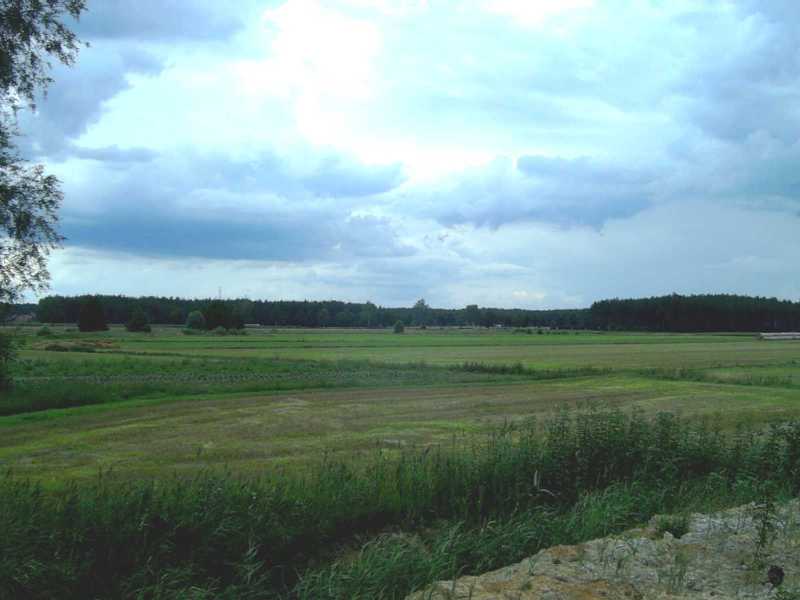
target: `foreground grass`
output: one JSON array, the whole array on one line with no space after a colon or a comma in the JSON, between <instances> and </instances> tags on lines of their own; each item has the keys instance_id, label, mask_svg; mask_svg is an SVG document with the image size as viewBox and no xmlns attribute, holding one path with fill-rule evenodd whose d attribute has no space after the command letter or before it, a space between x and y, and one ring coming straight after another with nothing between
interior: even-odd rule
<instances>
[{"instance_id":1,"label":"foreground grass","mask_svg":"<svg viewBox=\"0 0 800 600\"><path fill-rule=\"evenodd\" d=\"M0 480L0 598L86 597L121 598L399 598L433 580L500 566L553 543L567 543L616 531L656 513L719 507L770 495L796 494L800 480L800 422L777 425L762 435L741 430L728 436L702 422L688 421L664 412L652 421L640 414L608 410L560 414L539 424L534 422L500 428L487 437L456 439L450 445L391 454L377 451L355 463L329 456L303 472L272 471L248 478L209 472L187 479L121 483L105 476L52 493L10 474Z\"/></svg>"}]
</instances>

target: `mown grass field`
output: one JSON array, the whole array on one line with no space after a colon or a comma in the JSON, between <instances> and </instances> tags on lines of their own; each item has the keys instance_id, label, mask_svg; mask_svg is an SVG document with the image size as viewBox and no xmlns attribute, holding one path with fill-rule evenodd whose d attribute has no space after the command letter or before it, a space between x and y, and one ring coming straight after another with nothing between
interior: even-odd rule
<instances>
[{"instance_id":1,"label":"mown grass field","mask_svg":"<svg viewBox=\"0 0 800 600\"><path fill-rule=\"evenodd\" d=\"M116 328L101 334L84 334L56 328L46 337L27 327L19 331L19 356L13 367L16 384L0 400L0 597L83 597L163 599L244 598L272 600L399 599L433 581L496 568L554 544L572 543L619 531L664 512L706 511L756 500L767 504L797 495L800 485L800 342L763 342L745 335L679 335L410 330L400 336L386 331L255 331L243 336L187 335L167 327L150 334L130 334Z\"/></svg>"},{"instance_id":2,"label":"mown grass field","mask_svg":"<svg viewBox=\"0 0 800 600\"><path fill-rule=\"evenodd\" d=\"M389 452L408 447L447 443L455 436L486 430L504 421L516 421L566 408L597 405L639 408L648 413L674 409L686 415L707 416L724 425L739 422L765 423L800 415L800 342L762 342L749 335L718 335L564 332L543 334L492 330L409 330L400 336L387 331L339 330L255 330L244 336L185 335L175 328L160 328L151 334L130 334L119 328L100 334L83 334L54 327L52 336L37 337L33 328L19 330L24 341L14 368L18 386L0 405L0 465L54 485L111 468L119 477L164 476L220 465L250 473L266 468L303 465L329 451L356 454L381 447Z\"/></svg>"},{"instance_id":3,"label":"mown grass field","mask_svg":"<svg viewBox=\"0 0 800 600\"><path fill-rule=\"evenodd\" d=\"M795 344L765 343L750 335L602 333L592 332L557 332L542 334L487 329L443 330L407 330L406 334L396 335L387 330L253 330L248 336L184 336L178 328L160 328L150 335L131 334L118 330L89 338L109 343L109 348L97 348L98 352L116 355L140 355L191 358L275 358L317 360L368 360L399 363L424 361L431 364L455 364L466 361L505 364L520 362L529 367L550 369L583 366L622 368L732 366L774 364L799 359L800 353ZM38 340L29 348L30 355L42 357L47 340ZM60 333L68 338L85 339L73 333Z\"/></svg>"}]
</instances>

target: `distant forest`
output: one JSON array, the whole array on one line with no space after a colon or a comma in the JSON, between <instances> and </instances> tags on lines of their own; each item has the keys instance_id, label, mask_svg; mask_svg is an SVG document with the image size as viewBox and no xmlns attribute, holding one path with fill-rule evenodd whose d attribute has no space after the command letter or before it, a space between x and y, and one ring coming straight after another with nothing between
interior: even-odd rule
<instances>
[{"instance_id":1,"label":"distant forest","mask_svg":"<svg viewBox=\"0 0 800 600\"><path fill-rule=\"evenodd\" d=\"M355 303L336 301L270 301L237 299L223 301L246 324L257 324L268 326L327 327L391 327L399 320L408 326L457 326L470 325L490 327L497 325L520 327L587 328L588 311L584 309L550 310L535 310L480 308L474 304L461 309L445 309L431 308L421 299L411 308L386 308L370 303ZM153 297L98 296L110 323L126 323L136 308L142 308L152 324L184 324L189 313L196 310L202 311L214 300ZM35 309L36 320L43 323L73 323L77 321L80 307L86 296L70 297L50 296L40 300Z\"/></svg>"},{"instance_id":2,"label":"distant forest","mask_svg":"<svg viewBox=\"0 0 800 600\"><path fill-rule=\"evenodd\" d=\"M800 302L770 298L720 294L716 295L699 295L683 296L674 294L667 296L638 299L614 299L595 302L590 308L592 328L600 329L655 331L660 332L751 331L800 331Z\"/></svg>"},{"instance_id":3,"label":"distant forest","mask_svg":"<svg viewBox=\"0 0 800 600\"><path fill-rule=\"evenodd\" d=\"M355 303L336 301L271 301L240 299L223 301L243 322L268 326L327 327L390 327L399 320L408 326L467 326L546 327L550 328L670 332L719 331L800 331L800 302L758 297L719 294L685 296L674 294L667 296L637 299L612 299L595 302L589 309L536 310L488 308L470 305L460 309L431 308L423 299L410 308L387 308L370 303ZM109 323L126 323L136 308L143 309L152 324L184 325L190 311L203 310L213 299L189 299L158 297L135 297L98 295ZM76 323L81 305L88 296L50 296L40 300L38 304L23 304L10 307L9 315L35 314L36 320L43 323Z\"/></svg>"}]
</instances>

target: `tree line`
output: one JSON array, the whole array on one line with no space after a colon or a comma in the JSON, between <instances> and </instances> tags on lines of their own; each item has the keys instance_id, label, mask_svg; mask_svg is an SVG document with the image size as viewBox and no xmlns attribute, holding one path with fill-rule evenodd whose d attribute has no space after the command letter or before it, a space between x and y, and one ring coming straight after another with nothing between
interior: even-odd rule
<instances>
[{"instance_id":1,"label":"tree line","mask_svg":"<svg viewBox=\"0 0 800 600\"><path fill-rule=\"evenodd\" d=\"M736 331L781 331L800 330L800 302L770 298L723 294L686 296L674 294L666 296L634 299L609 299L596 302L587 309L530 310L483 307L474 304L458 309L431 308L422 298L413 307L383 307L370 302L359 303L338 301L275 301L240 299L224 300L145 296L137 297L104 295L92 296L48 296L33 304L9 305L6 316L34 313L37 321L44 323L78 323L82 307L91 299L99 303L108 323L128 323L144 314L148 323L157 324L186 325L189 315L194 312L218 314L209 320L210 325L236 327L244 325L315 327L393 327L398 321L406 326L459 326L539 328L671 332Z\"/></svg>"},{"instance_id":2,"label":"tree line","mask_svg":"<svg viewBox=\"0 0 800 600\"><path fill-rule=\"evenodd\" d=\"M379 306L371 302L357 303L331 300L325 301L272 301L243 299L221 300L147 296L137 297L104 295L94 296L54 296L43 297L35 308L36 320L43 323L76 323L79 319L81 307L91 298L98 300L102 306L107 321L111 323L128 323L137 309L143 311L151 324L185 325L190 314L197 311L205 314L210 306L221 303L230 314L230 319L237 324L258 324L264 326L331 327L392 327L399 321L407 326L471 326L542 327L575 329L588 327L588 311L584 309L542 310L487 308L470 305L462 309L448 309L432 308L421 298L414 306L394 308Z\"/></svg>"},{"instance_id":3,"label":"tree line","mask_svg":"<svg viewBox=\"0 0 800 600\"><path fill-rule=\"evenodd\" d=\"M772 298L722 294L691 295L687 296L673 294L667 296L633 299L610 299L593 303L590 309L590 321L594 328L604 330L632 330L664 332L740 331L744 332L765 331L800 331L800 303Z\"/></svg>"}]
</instances>

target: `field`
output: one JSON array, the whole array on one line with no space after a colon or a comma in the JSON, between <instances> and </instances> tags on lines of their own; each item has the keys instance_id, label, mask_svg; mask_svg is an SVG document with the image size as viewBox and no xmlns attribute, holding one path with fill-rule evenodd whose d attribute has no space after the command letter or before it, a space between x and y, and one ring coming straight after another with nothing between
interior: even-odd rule
<instances>
[{"instance_id":1,"label":"field","mask_svg":"<svg viewBox=\"0 0 800 600\"><path fill-rule=\"evenodd\" d=\"M387 450L446 441L455 435L487 429L505 420L518 420L564 408L595 404L640 408L649 413L675 409L686 415L711 415L721 423L766 422L800 414L800 342L762 342L749 335L672 335L575 332L528 333L524 330L410 330L400 336L387 331L339 330L251 330L247 336L183 335L179 329L161 328L150 334L131 334L116 328L101 334L80 334L55 328L51 336L39 337L28 328L15 370L19 387L6 402L7 412L21 412L0 418L0 465L52 483L96 474L99 469L113 468L120 476L169 475L176 471L222 465L251 472L267 466L316 460L324 451L356 452L381 446Z\"/></svg>"},{"instance_id":2,"label":"field","mask_svg":"<svg viewBox=\"0 0 800 600\"><path fill-rule=\"evenodd\" d=\"M434 580L495 568L553 544L570 543L620 530L665 511L707 510L767 497L774 499L795 495L800 485L800 420L800 386L800 342L764 342L751 335L717 335L409 329L401 335L379 330L249 330L247 335L186 335L176 328L159 328L151 334L130 334L119 328L93 335L55 327L45 336L21 327L14 387L0 402L0 561L0 597L219 598L398 598Z\"/></svg>"}]
</instances>

